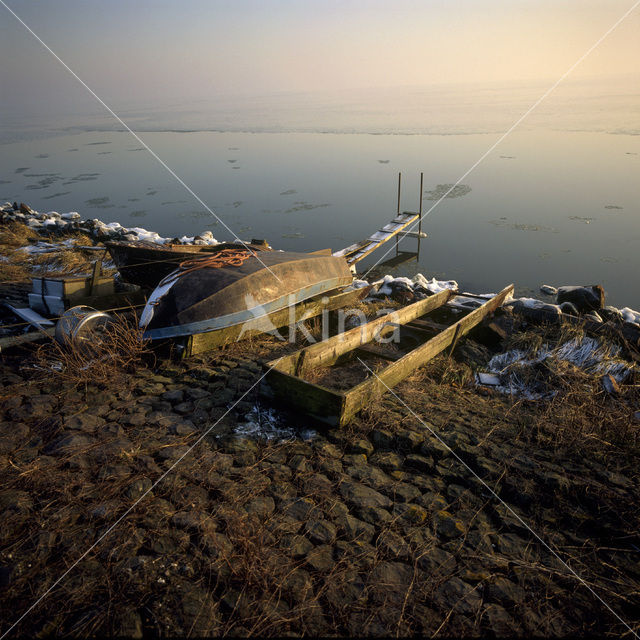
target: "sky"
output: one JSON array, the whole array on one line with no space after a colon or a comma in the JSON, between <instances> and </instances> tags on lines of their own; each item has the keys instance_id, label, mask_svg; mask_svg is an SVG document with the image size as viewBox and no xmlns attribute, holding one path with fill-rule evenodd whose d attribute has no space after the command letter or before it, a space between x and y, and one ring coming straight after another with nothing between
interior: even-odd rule
<instances>
[{"instance_id":1,"label":"sky","mask_svg":"<svg viewBox=\"0 0 640 640\"><path fill-rule=\"evenodd\" d=\"M144 105L185 99L212 99L236 95L258 95L285 92L329 92L361 88L452 83L515 83L558 78L634 4L631 0L316 0L108 0L4 0L75 72L105 100L117 106ZM0 76L3 110L10 113L67 105L82 108L88 99L67 72L0 4ZM640 6L572 74L572 79L640 75Z\"/></svg>"},{"instance_id":2,"label":"sky","mask_svg":"<svg viewBox=\"0 0 640 640\"><path fill-rule=\"evenodd\" d=\"M16 144L30 161L6 158L12 172L16 164L54 166L64 176L74 160L52 152L50 161L37 147L39 139L60 139L61 150L70 151L66 136L79 131L111 131L122 127L3 5L7 5L137 133L176 131L380 133L408 134L387 140L375 168L411 171L414 175L432 160L431 180L455 181L490 144L516 124L517 131L611 133L621 140L625 171L637 166L640 119L640 0L0 0L0 145ZM271 188L265 176L304 168L316 160L311 148L279 153L279 142L255 135L252 144L265 146L265 162L251 175L225 157L220 160L233 178L227 200L210 188L211 136L170 136L175 142L160 149L170 163L189 167L184 176L198 180L214 203L244 201L248 174L259 197ZM543 168L553 167L561 185L576 177L577 190L600 185L602 203L616 203L632 181L625 172L603 172L595 145L572 155L566 138L542 135L532 153L521 151L536 163L526 185L555 200L538 208L552 214L562 200L579 216L589 215L578 209L575 188L569 195L539 179ZM409 140L410 135L467 135L463 166L444 172L445 158L427 152L434 140ZM89 166L109 167L97 194L115 198L124 194L117 168L130 165L119 156L97 150ZM538 99L637 3L636 7L540 105ZM519 167L505 162L486 181L496 193L504 191L503 176ZM51 195L42 206L75 207L79 191ZM359 154L352 175L339 176L348 184L363 184ZM611 224L611 243L635 238ZM332 177L335 167L327 161L320 172ZM523 209L519 201L503 213L510 216ZM416 146L415 156L391 150ZM192 152L195 139L202 143L201 157ZM600 136L603 151L615 136ZM356 148L375 143L361 135ZM322 188L324 196L323 180L314 175L313 188ZM320 146L336 142L326 135ZM338 146L325 157L340 156ZM287 182L273 191L289 191ZM478 141L477 133L495 136ZM79 184L93 190L99 183ZM234 207L231 215L245 215ZM40 190L29 195L44 197Z\"/></svg>"}]
</instances>

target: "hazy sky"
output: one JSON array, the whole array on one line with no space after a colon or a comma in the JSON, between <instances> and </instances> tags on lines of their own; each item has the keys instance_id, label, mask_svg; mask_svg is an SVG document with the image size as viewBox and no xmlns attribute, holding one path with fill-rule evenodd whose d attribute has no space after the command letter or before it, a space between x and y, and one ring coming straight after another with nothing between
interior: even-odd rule
<instances>
[{"instance_id":1,"label":"hazy sky","mask_svg":"<svg viewBox=\"0 0 640 640\"><path fill-rule=\"evenodd\" d=\"M190 0L5 0L32 29L105 100L115 107L218 97L231 94L258 94L285 91L328 91L362 87L383 87L455 82L510 82L557 78L633 4L633 0ZM0 81L5 114L32 108L32 102L81 106L90 101L72 78L0 4ZM573 74L572 78L640 73L640 10L639 6Z\"/></svg>"}]
</instances>

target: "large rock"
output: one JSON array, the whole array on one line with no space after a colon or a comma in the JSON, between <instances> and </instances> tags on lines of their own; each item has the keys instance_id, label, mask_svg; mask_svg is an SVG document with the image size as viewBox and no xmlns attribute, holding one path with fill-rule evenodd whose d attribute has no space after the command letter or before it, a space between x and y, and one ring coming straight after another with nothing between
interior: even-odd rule
<instances>
[{"instance_id":1,"label":"large rock","mask_svg":"<svg viewBox=\"0 0 640 640\"><path fill-rule=\"evenodd\" d=\"M267 518L275 509L275 501L269 496L258 496L245 505L245 509L247 513L255 515L261 518Z\"/></svg>"},{"instance_id":2,"label":"large rock","mask_svg":"<svg viewBox=\"0 0 640 640\"><path fill-rule=\"evenodd\" d=\"M453 572L456 567L456 561L454 556L450 553L438 547L432 547L427 551L421 552L417 560L418 567L424 572L430 574L439 573L444 574Z\"/></svg>"},{"instance_id":3,"label":"large rock","mask_svg":"<svg viewBox=\"0 0 640 640\"><path fill-rule=\"evenodd\" d=\"M346 481L341 484L340 491L344 499L349 503L356 507L388 508L392 506L392 502L389 498L374 490L359 483Z\"/></svg>"},{"instance_id":4,"label":"large rock","mask_svg":"<svg viewBox=\"0 0 640 640\"><path fill-rule=\"evenodd\" d=\"M333 555L333 550L331 546L327 545L320 545L310 552L305 559L307 564L316 571L327 572L331 570L336 565Z\"/></svg>"},{"instance_id":5,"label":"large rock","mask_svg":"<svg viewBox=\"0 0 640 640\"><path fill-rule=\"evenodd\" d=\"M68 429L75 429L87 432L94 432L102 427L106 424L106 420L98 416L88 413L81 413L65 419L64 427Z\"/></svg>"},{"instance_id":6,"label":"large rock","mask_svg":"<svg viewBox=\"0 0 640 640\"><path fill-rule=\"evenodd\" d=\"M306 531L313 542L317 544L331 544L335 541L336 535L336 527L329 521L322 519L312 520L306 523Z\"/></svg>"},{"instance_id":7,"label":"large rock","mask_svg":"<svg viewBox=\"0 0 640 640\"><path fill-rule=\"evenodd\" d=\"M456 518L449 512L445 510L440 510L435 513L433 519L437 535L441 538L448 539L456 538L465 533L465 528L462 522Z\"/></svg>"},{"instance_id":8,"label":"large rock","mask_svg":"<svg viewBox=\"0 0 640 640\"><path fill-rule=\"evenodd\" d=\"M369 577L369 583L371 587L373 601L379 604L384 604L388 602L399 604L403 602L414 576L414 572L413 568L403 563L399 562L384 561L374 568Z\"/></svg>"},{"instance_id":9,"label":"large rock","mask_svg":"<svg viewBox=\"0 0 640 640\"><path fill-rule=\"evenodd\" d=\"M464 615L471 616L475 615L482 603L482 598L478 592L478 589L464 582L457 577L453 577L439 586L435 591L433 595L433 601L440 606L442 610L447 612L452 609Z\"/></svg>"},{"instance_id":10,"label":"large rock","mask_svg":"<svg viewBox=\"0 0 640 640\"><path fill-rule=\"evenodd\" d=\"M586 313L593 310L598 310L605 307L605 291L601 285L592 285L590 286L563 286L558 289L557 298L557 303L560 304L567 302L573 304L580 313Z\"/></svg>"},{"instance_id":11,"label":"large rock","mask_svg":"<svg viewBox=\"0 0 640 640\"><path fill-rule=\"evenodd\" d=\"M299 521L307 521L317 510L315 503L311 500L307 498L297 498L291 500L285 501L281 507L281 509L285 515Z\"/></svg>"},{"instance_id":12,"label":"large rock","mask_svg":"<svg viewBox=\"0 0 640 640\"><path fill-rule=\"evenodd\" d=\"M74 453L85 450L95 442L91 437L78 433L69 433L61 436L48 445L44 450L45 454L60 455Z\"/></svg>"},{"instance_id":13,"label":"large rock","mask_svg":"<svg viewBox=\"0 0 640 640\"><path fill-rule=\"evenodd\" d=\"M289 600L295 603L301 603L309 596L313 596L313 583L311 577L307 571L303 569L294 569L285 576L282 581L282 586L284 591L287 595Z\"/></svg>"},{"instance_id":14,"label":"large rock","mask_svg":"<svg viewBox=\"0 0 640 640\"><path fill-rule=\"evenodd\" d=\"M385 530L379 535L376 546L389 556L395 559L408 560L411 555L411 548L400 535L390 530Z\"/></svg>"},{"instance_id":15,"label":"large rock","mask_svg":"<svg viewBox=\"0 0 640 640\"><path fill-rule=\"evenodd\" d=\"M286 534L280 538L279 546L293 557L296 558L303 558L313 550L314 546L305 536L297 534L298 535Z\"/></svg>"},{"instance_id":16,"label":"large rock","mask_svg":"<svg viewBox=\"0 0 640 640\"><path fill-rule=\"evenodd\" d=\"M357 540L361 542L370 542L375 534L375 527L348 514L343 516L338 517L336 521L337 525L342 529L349 540Z\"/></svg>"}]
</instances>

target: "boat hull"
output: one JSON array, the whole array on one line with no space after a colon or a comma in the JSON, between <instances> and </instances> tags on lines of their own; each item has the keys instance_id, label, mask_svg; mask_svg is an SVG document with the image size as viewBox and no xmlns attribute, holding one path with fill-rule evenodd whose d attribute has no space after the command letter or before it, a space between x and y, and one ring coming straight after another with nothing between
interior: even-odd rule
<instances>
[{"instance_id":1,"label":"boat hull","mask_svg":"<svg viewBox=\"0 0 640 640\"><path fill-rule=\"evenodd\" d=\"M264 250L267 245L247 245L236 243L221 243L214 245L184 245L170 244L160 245L156 243L143 241L128 242L122 241L105 242L105 244L123 279L127 282L146 288L155 288L161 280L173 272L181 262L202 256L214 254L224 249L241 249L248 246L255 250Z\"/></svg>"},{"instance_id":2,"label":"boat hull","mask_svg":"<svg viewBox=\"0 0 640 640\"><path fill-rule=\"evenodd\" d=\"M353 279L346 260L337 257L287 252L264 252L249 258L239 266L197 269L177 278L174 284L162 295L151 296L152 301L145 310L146 321L145 337L153 340L192 335L247 324L254 325L256 320L309 299L350 285Z\"/></svg>"}]
</instances>

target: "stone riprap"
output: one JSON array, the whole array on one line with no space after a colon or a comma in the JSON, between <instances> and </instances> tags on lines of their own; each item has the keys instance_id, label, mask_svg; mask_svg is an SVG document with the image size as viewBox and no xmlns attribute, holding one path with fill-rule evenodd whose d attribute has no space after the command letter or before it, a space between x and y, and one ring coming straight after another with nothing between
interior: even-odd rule
<instances>
[{"instance_id":1,"label":"stone riprap","mask_svg":"<svg viewBox=\"0 0 640 640\"><path fill-rule=\"evenodd\" d=\"M432 411L416 406L442 442L393 397L382 399L378 411L365 414L347 431L316 431L315 439L264 440L238 435L238 428L255 405L260 369L249 347L241 357L220 351L194 361L140 370L117 388L66 388L50 378L34 379L25 372L23 359L6 357L0 366L3 385L0 419L0 510L0 588L4 607L2 631L92 545L97 545L17 627L21 634L205 635L366 635L417 634L527 636L621 634L624 628L526 527L530 526L634 626L639 622L640 561L637 550L638 467L620 456L582 457L532 444L528 449L510 433L490 433L491 416L507 402L467 393L452 416L449 403L431 396ZM309 427L304 416L297 416L299 430Z\"/></svg>"}]
</instances>

